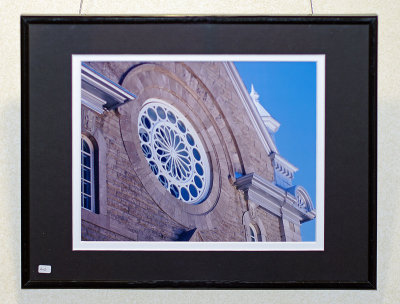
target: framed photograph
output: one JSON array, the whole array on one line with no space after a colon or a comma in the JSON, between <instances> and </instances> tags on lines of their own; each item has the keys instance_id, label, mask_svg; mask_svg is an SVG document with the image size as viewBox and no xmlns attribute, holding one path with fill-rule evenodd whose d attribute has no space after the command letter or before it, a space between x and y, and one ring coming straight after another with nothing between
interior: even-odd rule
<instances>
[{"instance_id":1,"label":"framed photograph","mask_svg":"<svg viewBox=\"0 0 400 304\"><path fill-rule=\"evenodd\" d=\"M22 16L21 21L22 68L22 288L72 287L105 288L343 288L376 289L376 187L377 17L350 17L48 17Z\"/></svg>"}]
</instances>

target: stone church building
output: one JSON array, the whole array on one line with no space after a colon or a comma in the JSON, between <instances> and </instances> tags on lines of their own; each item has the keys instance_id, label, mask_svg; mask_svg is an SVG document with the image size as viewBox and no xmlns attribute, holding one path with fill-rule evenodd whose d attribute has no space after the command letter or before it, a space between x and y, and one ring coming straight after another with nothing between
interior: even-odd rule
<instances>
[{"instance_id":1,"label":"stone church building","mask_svg":"<svg viewBox=\"0 0 400 304\"><path fill-rule=\"evenodd\" d=\"M274 137L280 125L259 102L259 97L253 87L249 94L232 62L94 62L81 63L81 237L83 241L191 241L204 242L234 241L240 242L301 241L300 227L302 223L315 218L315 209L308 193L302 186L291 184L297 168L279 154Z\"/></svg>"}]
</instances>

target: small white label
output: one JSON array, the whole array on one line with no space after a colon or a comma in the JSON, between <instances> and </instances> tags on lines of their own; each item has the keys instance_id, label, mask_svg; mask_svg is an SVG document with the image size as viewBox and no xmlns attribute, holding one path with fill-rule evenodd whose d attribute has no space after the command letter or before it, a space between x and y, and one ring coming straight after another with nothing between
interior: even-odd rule
<instances>
[{"instance_id":1,"label":"small white label","mask_svg":"<svg viewBox=\"0 0 400 304\"><path fill-rule=\"evenodd\" d=\"M51 273L51 266L49 265L39 265L38 268L38 273L44 273L48 274Z\"/></svg>"}]
</instances>

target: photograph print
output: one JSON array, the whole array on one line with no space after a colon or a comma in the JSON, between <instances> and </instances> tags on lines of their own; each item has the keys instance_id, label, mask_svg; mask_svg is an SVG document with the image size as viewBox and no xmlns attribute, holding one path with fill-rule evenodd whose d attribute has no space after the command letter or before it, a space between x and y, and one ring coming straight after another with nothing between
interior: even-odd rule
<instances>
[{"instance_id":1,"label":"photograph print","mask_svg":"<svg viewBox=\"0 0 400 304\"><path fill-rule=\"evenodd\" d=\"M73 55L73 101L73 250L324 250L324 147L325 59L323 55Z\"/></svg>"}]
</instances>

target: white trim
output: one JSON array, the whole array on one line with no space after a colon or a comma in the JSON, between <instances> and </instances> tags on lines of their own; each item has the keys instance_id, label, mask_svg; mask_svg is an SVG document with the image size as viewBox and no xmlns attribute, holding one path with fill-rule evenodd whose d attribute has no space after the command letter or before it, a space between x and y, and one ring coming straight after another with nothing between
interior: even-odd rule
<instances>
[{"instance_id":1,"label":"white trim","mask_svg":"<svg viewBox=\"0 0 400 304\"><path fill-rule=\"evenodd\" d=\"M84 90L82 90L81 100L82 104L96 112L100 114L103 114L104 111L103 106L107 103L104 100L96 96L88 91Z\"/></svg>"},{"instance_id":2,"label":"white trim","mask_svg":"<svg viewBox=\"0 0 400 304\"><path fill-rule=\"evenodd\" d=\"M262 120L264 124L270 132L275 133L277 132L280 126L280 123L272 117L268 111L260 104L259 99L259 94L255 91L254 86L252 83L251 88L250 97L251 97Z\"/></svg>"},{"instance_id":3,"label":"white trim","mask_svg":"<svg viewBox=\"0 0 400 304\"><path fill-rule=\"evenodd\" d=\"M316 97L316 105L317 109L316 114L316 203L315 201L316 209L316 223L315 227L316 239L324 245L324 228L325 202L324 198L325 190L325 55L320 55L317 60L316 65L317 72L316 79L317 83L316 88L317 92Z\"/></svg>"},{"instance_id":4,"label":"white trim","mask_svg":"<svg viewBox=\"0 0 400 304\"><path fill-rule=\"evenodd\" d=\"M315 215L309 211L298 207L296 197L272 183L253 173L241 177L236 180L235 184L238 190L244 191L248 197L248 199L279 217L284 213L289 213L288 218L290 218L293 223L304 222L314 219Z\"/></svg>"},{"instance_id":5,"label":"white trim","mask_svg":"<svg viewBox=\"0 0 400 304\"><path fill-rule=\"evenodd\" d=\"M272 152L279 153L276 146L268 132L256 107L241 78L233 62L223 62L224 65L228 74L243 105L252 123L255 128L256 132L262 143L268 155Z\"/></svg>"},{"instance_id":6,"label":"white trim","mask_svg":"<svg viewBox=\"0 0 400 304\"><path fill-rule=\"evenodd\" d=\"M82 80L92 85L111 96L115 99L122 103L127 99L134 99L135 97L133 94L127 91L120 86L110 80L106 78L101 76L90 69L82 65Z\"/></svg>"},{"instance_id":7,"label":"white trim","mask_svg":"<svg viewBox=\"0 0 400 304\"><path fill-rule=\"evenodd\" d=\"M298 171L298 168L296 167L280 155L275 153L272 153L271 156L272 159L278 164L284 168L292 174L291 178L293 178L293 174Z\"/></svg>"},{"instance_id":8,"label":"white trim","mask_svg":"<svg viewBox=\"0 0 400 304\"><path fill-rule=\"evenodd\" d=\"M135 99L135 96L121 87L117 84L93 71L85 66L81 66L81 80L85 83L82 87L81 102L86 106L99 114L103 114L104 110L114 106L123 104L128 101ZM115 103L109 104L107 106L107 100L104 100L104 96L98 96L86 89L87 87L91 87L103 92L111 98Z\"/></svg>"},{"instance_id":9,"label":"white trim","mask_svg":"<svg viewBox=\"0 0 400 304\"><path fill-rule=\"evenodd\" d=\"M73 247L73 251L146 251L228 251L323 251L324 249L323 245L318 242L236 242L142 242L94 241L80 241Z\"/></svg>"},{"instance_id":10,"label":"white trim","mask_svg":"<svg viewBox=\"0 0 400 304\"><path fill-rule=\"evenodd\" d=\"M143 61L158 61L169 62L180 61L195 62L202 61L215 62L232 61L255 62L265 62L269 61L274 62L320 62L324 61L325 55L323 54L298 54L284 55L280 54L266 55L254 55L232 54L187 55L175 54L168 55L164 54L108 54L104 55L100 54L73 54L72 57L76 58L82 62L97 62L116 61L120 62Z\"/></svg>"},{"instance_id":11,"label":"white trim","mask_svg":"<svg viewBox=\"0 0 400 304\"><path fill-rule=\"evenodd\" d=\"M273 133L275 133L279 130L280 126L280 123L271 116L261 116L262 120L264 124L267 128L269 130Z\"/></svg>"},{"instance_id":12,"label":"white trim","mask_svg":"<svg viewBox=\"0 0 400 304\"><path fill-rule=\"evenodd\" d=\"M300 201L303 199L307 207L307 209L312 210L314 210L314 207L311 199L307 191L304 187L300 186L296 186L295 195L299 206Z\"/></svg>"},{"instance_id":13,"label":"white trim","mask_svg":"<svg viewBox=\"0 0 400 304\"><path fill-rule=\"evenodd\" d=\"M73 249L79 248L81 245L81 210L80 185L80 178L76 178L80 175L80 161L81 117L81 61L77 56L72 56L72 214L72 224L73 232L72 245Z\"/></svg>"}]
</instances>

